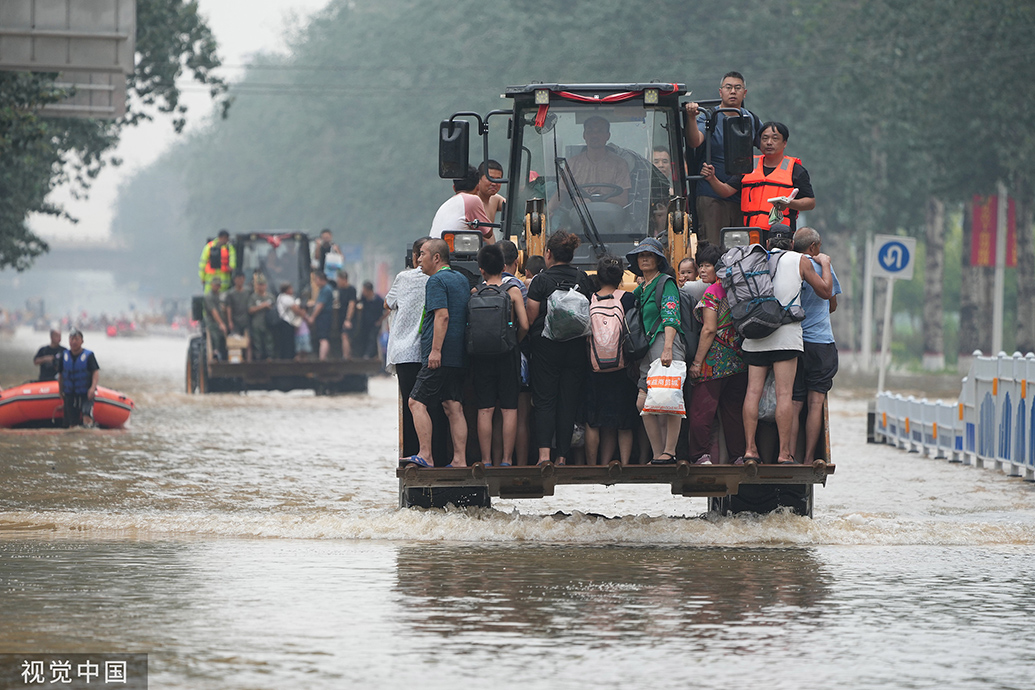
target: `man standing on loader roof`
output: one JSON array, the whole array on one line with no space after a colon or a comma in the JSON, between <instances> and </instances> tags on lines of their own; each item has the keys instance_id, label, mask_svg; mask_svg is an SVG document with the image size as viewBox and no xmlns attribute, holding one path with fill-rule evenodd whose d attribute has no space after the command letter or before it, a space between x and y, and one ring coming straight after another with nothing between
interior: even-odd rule
<instances>
[{"instance_id":1,"label":"man standing on loader roof","mask_svg":"<svg viewBox=\"0 0 1035 690\"><path fill-rule=\"evenodd\" d=\"M206 293L210 291L212 279L219 277L223 287L231 285L232 276L237 267L236 249L229 243L230 235L226 229L220 229L217 238L206 243L202 251L199 264L199 275Z\"/></svg>"},{"instance_id":2,"label":"man standing on loader roof","mask_svg":"<svg viewBox=\"0 0 1035 690\"><path fill-rule=\"evenodd\" d=\"M716 246L720 246L720 232L722 227L737 227L743 224L740 194L723 198L707 184L696 184L696 202L699 221L703 230L704 238ZM755 147L760 148L759 134L761 129L761 122L757 116L743 106L747 93L746 83L742 73L731 71L724 75L719 88L722 108L735 108L752 119ZM715 118L715 126L711 134L711 158L716 177L726 183L730 178L726 171L723 122L727 114L720 111ZM700 150L698 160L704 160L704 146L707 126L707 115L696 102L684 104L687 112L696 122L698 127L688 127L685 133L688 148Z\"/></svg>"}]
</instances>

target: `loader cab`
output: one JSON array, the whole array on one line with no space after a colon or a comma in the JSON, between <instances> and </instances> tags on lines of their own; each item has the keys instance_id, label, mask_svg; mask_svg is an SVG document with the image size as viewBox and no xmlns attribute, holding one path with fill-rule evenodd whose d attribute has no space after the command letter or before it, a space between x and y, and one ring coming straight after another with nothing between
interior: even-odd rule
<instances>
[{"instance_id":1,"label":"loader cab","mask_svg":"<svg viewBox=\"0 0 1035 690\"><path fill-rule=\"evenodd\" d=\"M248 285L251 290L251 279L257 273L265 276L271 294L276 294L284 282L292 283L295 296L301 298L304 304L311 297L311 264L309 239L305 233L287 230L259 233L245 233L236 235L233 240L235 244L240 269L248 279Z\"/></svg>"},{"instance_id":2,"label":"loader cab","mask_svg":"<svg viewBox=\"0 0 1035 690\"><path fill-rule=\"evenodd\" d=\"M623 255L644 237L673 238L673 251L681 259L689 248L689 218L686 213L687 182L683 154L679 98L686 90L677 83L588 85L537 84L507 87L505 96L513 100L513 110L492 111L484 118L473 113L458 113L440 126L440 175L447 178L467 164L469 124L464 117L475 119L475 133L483 137L483 159L489 158L488 121L499 114L509 118L510 153L501 192L507 200L501 229L504 237L514 237L526 254L543 254L547 236L560 229L578 234L582 242L572 263L583 269L594 268L599 256L606 252ZM653 164L657 153L667 155L668 167Z\"/></svg>"}]
</instances>

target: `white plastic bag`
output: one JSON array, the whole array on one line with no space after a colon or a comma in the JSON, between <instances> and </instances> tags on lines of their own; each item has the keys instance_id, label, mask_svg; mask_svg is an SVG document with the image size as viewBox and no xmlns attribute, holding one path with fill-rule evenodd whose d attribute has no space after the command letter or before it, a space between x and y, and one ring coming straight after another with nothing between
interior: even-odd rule
<instances>
[{"instance_id":1,"label":"white plastic bag","mask_svg":"<svg viewBox=\"0 0 1035 690\"><path fill-rule=\"evenodd\" d=\"M551 293L547 299L547 310L544 329L542 334L545 338L556 341L566 341L589 335L591 331L589 310L590 302L576 287L569 289L560 288Z\"/></svg>"},{"instance_id":2,"label":"white plastic bag","mask_svg":"<svg viewBox=\"0 0 1035 690\"><path fill-rule=\"evenodd\" d=\"M758 417L759 421L775 422L776 406L776 398L774 372L771 368L767 374L759 404L759 408Z\"/></svg>"},{"instance_id":3,"label":"white plastic bag","mask_svg":"<svg viewBox=\"0 0 1035 690\"><path fill-rule=\"evenodd\" d=\"M670 414L682 417L686 416L683 393L683 385L685 381L687 371L685 361L674 361L668 366L663 366L660 359L654 359L649 368L647 378L647 396L642 410L641 415L654 414Z\"/></svg>"}]
</instances>

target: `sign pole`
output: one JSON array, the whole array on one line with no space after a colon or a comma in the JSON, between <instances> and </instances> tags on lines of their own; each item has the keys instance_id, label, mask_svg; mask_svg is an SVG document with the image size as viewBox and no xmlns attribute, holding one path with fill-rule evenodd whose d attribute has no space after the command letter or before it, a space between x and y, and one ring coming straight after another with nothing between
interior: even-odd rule
<instances>
[{"instance_id":1,"label":"sign pole","mask_svg":"<svg viewBox=\"0 0 1035 690\"><path fill-rule=\"evenodd\" d=\"M875 235L873 244L874 260L872 271L873 275L887 278L888 282L884 313L884 328L882 336L878 385L878 392L884 391L887 368L890 362L890 348L893 308L893 288L895 279L912 280L916 251L916 239L912 238L887 235Z\"/></svg>"},{"instance_id":2,"label":"sign pole","mask_svg":"<svg viewBox=\"0 0 1035 690\"><path fill-rule=\"evenodd\" d=\"M861 365L863 371L869 373L872 369L872 355L873 345L872 341L873 325L873 252L874 242L872 236L867 236L865 248L864 279L864 295L861 336Z\"/></svg>"},{"instance_id":3,"label":"sign pole","mask_svg":"<svg viewBox=\"0 0 1035 690\"><path fill-rule=\"evenodd\" d=\"M1003 348L1003 321L1007 235L1007 191L1004 183L999 180L998 185L996 236L996 260L994 278L994 292L992 338L991 355L996 356Z\"/></svg>"},{"instance_id":4,"label":"sign pole","mask_svg":"<svg viewBox=\"0 0 1035 690\"><path fill-rule=\"evenodd\" d=\"M885 388L886 371L890 360L890 347L892 324L892 313L894 278L888 276L886 293L880 356L880 363L878 383L878 393L883 392Z\"/></svg>"}]
</instances>

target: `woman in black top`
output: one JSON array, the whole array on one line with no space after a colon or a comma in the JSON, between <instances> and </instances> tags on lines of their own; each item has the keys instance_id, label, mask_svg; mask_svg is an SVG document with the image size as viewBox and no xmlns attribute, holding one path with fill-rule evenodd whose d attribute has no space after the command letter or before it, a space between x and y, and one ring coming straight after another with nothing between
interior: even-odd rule
<instances>
[{"instance_id":1,"label":"woman in black top","mask_svg":"<svg viewBox=\"0 0 1035 690\"><path fill-rule=\"evenodd\" d=\"M552 444L556 433L556 464L563 465L569 455L576 414L588 368L585 336L565 341L554 341L543 337L548 298L555 290L575 287L588 299L593 291L592 281L584 272L569 264L580 242L576 235L558 230L548 239L545 254L547 268L534 278L528 289L526 309L531 326L529 332L531 349L530 374L535 426L535 441L539 449L538 463L550 462Z\"/></svg>"}]
</instances>

